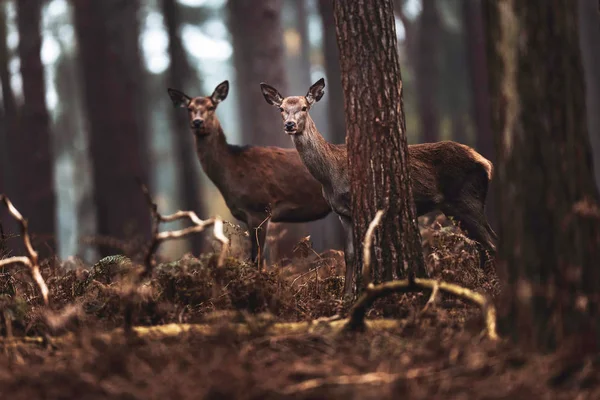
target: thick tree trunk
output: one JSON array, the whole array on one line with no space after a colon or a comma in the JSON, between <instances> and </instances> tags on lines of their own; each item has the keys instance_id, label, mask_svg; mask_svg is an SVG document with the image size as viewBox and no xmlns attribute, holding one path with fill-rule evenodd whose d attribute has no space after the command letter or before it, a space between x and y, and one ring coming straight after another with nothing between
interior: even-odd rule
<instances>
[{"instance_id":1,"label":"thick tree trunk","mask_svg":"<svg viewBox=\"0 0 600 400\"><path fill-rule=\"evenodd\" d=\"M463 20L465 28L467 47L467 62L470 79L471 101L471 112L475 127L475 149L494 164L496 161L493 134L490 123L490 102L488 84L488 72L485 42L485 33L481 0L463 1ZM494 229L497 225L495 210L495 195L488 197L486 209L490 223ZM497 187L492 180L491 192L494 193Z\"/></svg>"},{"instance_id":2,"label":"thick tree trunk","mask_svg":"<svg viewBox=\"0 0 600 400\"><path fill-rule=\"evenodd\" d=\"M21 0L16 2L19 39L18 51L21 62L21 74L23 82L23 91L24 103L19 113L19 127L9 133L9 146L14 157L11 157L11 173L16 195L13 200L22 214L28 218L30 231L36 236L40 235L45 246L38 246L44 256L50 253L46 249L56 249L55 221L56 205L54 186L54 169L52 151L52 137L49 125L50 121L45 99L46 93L44 70L41 59L41 14L42 0Z\"/></svg>"},{"instance_id":3,"label":"thick tree trunk","mask_svg":"<svg viewBox=\"0 0 600 400\"><path fill-rule=\"evenodd\" d=\"M200 177L197 172L196 165L198 161L194 150L195 146L188 126L187 119L182 116L179 109L172 109L172 128L176 153L176 159L179 160L178 169L179 184L181 194L182 204L176 208L195 211L202 218L206 216L200 185ZM176 0L162 0L162 8L169 39L169 45L168 49L171 61L168 77L168 86L189 92L186 88L193 76L193 72L189 64L185 50L183 46L180 34L180 22L179 7ZM197 256L203 249L203 235L198 234L190 237L192 252Z\"/></svg>"},{"instance_id":4,"label":"thick tree trunk","mask_svg":"<svg viewBox=\"0 0 600 400\"><path fill-rule=\"evenodd\" d=\"M352 215L354 240L358 278L361 274L362 245L368 226L378 210L385 210L385 215L375 233L373 240L375 250L371 268L373 280L377 282L406 276L407 272L421 276L426 275L408 166L408 155L402 99L402 85L392 4L391 0L367 0L355 2L336 0L334 6L345 102L349 166L350 170Z\"/></svg>"},{"instance_id":5,"label":"thick tree trunk","mask_svg":"<svg viewBox=\"0 0 600 400\"><path fill-rule=\"evenodd\" d=\"M237 86L239 90L239 108L244 141L256 145L262 145L290 147L291 143L288 137L283 132L281 118L273 107L257 107L264 102L258 85L262 81L276 87L285 95L289 95L285 69L285 52L280 17L282 6L282 0L264 0L259 2L252 0L230 0L228 4L229 16L229 25L232 35L235 52L233 57L236 70Z\"/></svg>"},{"instance_id":6,"label":"thick tree trunk","mask_svg":"<svg viewBox=\"0 0 600 400\"><path fill-rule=\"evenodd\" d=\"M600 188L600 78L600 14L599 5L597 0L578 0L579 7L580 29L580 43L582 51L582 57L585 75L586 89L587 119L589 132L594 158L594 166L596 185Z\"/></svg>"},{"instance_id":7,"label":"thick tree trunk","mask_svg":"<svg viewBox=\"0 0 600 400\"><path fill-rule=\"evenodd\" d=\"M439 140L439 112L436 99L436 93L438 81L439 71L437 60L438 53L439 31L439 25L440 23L437 10L436 0L423 0L419 31L419 46L417 50L417 65L415 70L417 82L417 89L418 105L421 129L421 137L423 142L434 142Z\"/></svg>"},{"instance_id":8,"label":"thick tree trunk","mask_svg":"<svg viewBox=\"0 0 600 400\"><path fill-rule=\"evenodd\" d=\"M544 350L554 348L574 336L598 338L598 291L600 287L600 270L597 265L600 258L600 213L597 190L594 183L585 114L585 95L577 26L577 3L570 0L556 0L551 3L508 1L486 3L492 110L492 127L496 136L497 157L496 178L503 190L498 192L499 229L500 243L497 264L499 274L504 282L504 316L511 336L526 346Z\"/></svg>"},{"instance_id":9,"label":"thick tree trunk","mask_svg":"<svg viewBox=\"0 0 600 400\"><path fill-rule=\"evenodd\" d=\"M89 126L95 198L99 234L114 237L131 239L133 233L147 235L150 228L150 215L141 192L134 179L138 177L148 183L148 164L145 119L145 98L140 82L145 81L138 44L139 29L138 14L138 2L129 0L75 0L74 4L75 26L83 76L84 96ZM103 254L112 253L115 249L102 249Z\"/></svg>"}]
</instances>

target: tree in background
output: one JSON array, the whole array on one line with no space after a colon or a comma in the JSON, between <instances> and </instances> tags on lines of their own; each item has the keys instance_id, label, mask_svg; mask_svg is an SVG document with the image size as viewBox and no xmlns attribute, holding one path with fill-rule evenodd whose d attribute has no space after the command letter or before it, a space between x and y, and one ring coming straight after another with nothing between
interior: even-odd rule
<instances>
[{"instance_id":1,"label":"tree in background","mask_svg":"<svg viewBox=\"0 0 600 400\"><path fill-rule=\"evenodd\" d=\"M24 104L16 112L18 121L9 132L8 145L11 150L11 170L14 175L18 174L22 179L12 179L15 195L13 200L23 215L27 216L32 234L48 235L48 240L44 240L47 246L38 246L44 256L47 249L56 249L55 211L56 205L53 170L52 137L49 125L50 120L46 104L46 87L44 77L44 69L41 59L41 14L42 0L21 0L16 2L17 8L17 22L19 34L18 52L20 59ZM15 107L9 94L7 108Z\"/></svg>"},{"instance_id":2,"label":"tree in background","mask_svg":"<svg viewBox=\"0 0 600 400\"><path fill-rule=\"evenodd\" d=\"M438 83L439 72L438 59L438 45L440 41L439 29L440 21L437 8L436 0L422 0L422 10L420 18L419 31L418 48L414 50L417 52L416 66L415 70L417 82L416 83L418 102L419 115L421 123L421 136L423 142L434 142L439 140L439 112L436 99L436 94Z\"/></svg>"},{"instance_id":3,"label":"tree in background","mask_svg":"<svg viewBox=\"0 0 600 400\"><path fill-rule=\"evenodd\" d=\"M595 159L594 166L595 176L597 187L600 188L600 79L600 13L598 9L600 6L596 0L578 0L578 8L580 43L582 51L582 59L585 73L586 91L587 118L593 154Z\"/></svg>"},{"instance_id":4,"label":"tree in background","mask_svg":"<svg viewBox=\"0 0 600 400\"><path fill-rule=\"evenodd\" d=\"M408 151L402 102L402 85L392 2L391 0L367 0L359 2L335 0L334 7L344 94L350 176L352 188L351 192L352 218L354 226L355 265L360 267L362 256L362 243L369 225L378 210L385 210L385 215L373 238L373 242L376 249L372 263L372 279L377 282L405 276L408 271L420 275L425 274L425 269L410 180L408 161ZM361 268L355 268L359 276Z\"/></svg>"},{"instance_id":5,"label":"tree in background","mask_svg":"<svg viewBox=\"0 0 600 400\"><path fill-rule=\"evenodd\" d=\"M192 134L189 131L187 119L181 114L180 110L172 108L172 131L174 135L174 140L176 155L175 159L179 161L178 170L179 185L181 189L182 205L176 208L195 211L199 217L206 214L203 202L200 184L200 178L197 172L196 164L198 163ZM180 36L181 23L180 10L176 0L162 0L161 3L169 40L168 50L171 61L168 73L168 86L188 92L187 85L191 84L195 74L190 65ZM190 237L193 254L198 255L203 249L203 235L196 234ZM193 87L200 89L201 85L194 82ZM204 95L202 92L191 95Z\"/></svg>"},{"instance_id":6,"label":"tree in background","mask_svg":"<svg viewBox=\"0 0 600 400\"><path fill-rule=\"evenodd\" d=\"M506 328L511 336L525 346L543 350L554 348L573 338L583 345L582 336L588 334L595 346L599 331L598 294L600 287L600 210L598 206L598 193L594 183L585 114L585 94L578 33L577 3L570 0L555 0L550 7L542 2L525 2L510 0L486 2L492 126L495 134L497 151L496 178L503 191L498 191L499 233L500 240L497 264L498 272L504 284L504 315L508 322Z\"/></svg>"},{"instance_id":7,"label":"tree in background","mask_svg":"<svg viewBox=\"0 0 600 400\"><path fill-rule=\"evenodd\" d=\"M75 27L82 72L85 104L89 126L91 155L93 166L94 196L97 209L98 234L114 237L130 237L133 231L144 234L148 234L150 227L150 215L141 192L134 179L138 177L148 183L147 135L145 95L143 90L144 74L138 44L139 31L138 12L138 2L129 0L77 0L72 2L74 7ZM112 251L105 249L102 253L106 254Z\"/></svg>"},{"instance_id":8,"label":"tree in background","mask_svg":"<svg viewBox=\"0 0 600 400\"><path fill-rule=\"evenodd\" d=\"M234 51L233 59L236 70L236 83L239 90L239 109L244 141L256 145L262 145L291 147L290 141L282 131L280 117L274 107L256 107L264 102L259 87L259 82L267 82L272 85L279 88L284 95L289 95L285 67L285 53L281 20L282 0L264 0L259 2L252 0L230 0L228 4L229 18L229 25L232 35Z\"/></svg>"},{"instance_id":9,"label":"tree in background","mask_svg":"<svg viewBox=\"0 0 600 400\"><path fill-rule=\"evenodd\" d=\"M2 108L0 112L0 193L5 193L11 196L9 181L10 177L8 173L10 165L7 138L8 133L14 128L14 119L16 112L16 108L13 94L10 85L9 58L9 54L7 46L7 31L6 27L7 23L4 7L0 7L0 85L2 89ZM7 214L3 209L0 213L0 222L3 226L4 233L8 232L9 228Z\"/></svg>"}]
</instances>

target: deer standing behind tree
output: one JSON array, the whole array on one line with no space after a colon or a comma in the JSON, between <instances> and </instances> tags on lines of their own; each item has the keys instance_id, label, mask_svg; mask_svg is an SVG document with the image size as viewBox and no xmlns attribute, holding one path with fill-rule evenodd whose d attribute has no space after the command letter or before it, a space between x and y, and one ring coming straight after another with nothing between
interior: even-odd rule
<instances>
[{"instance_id":1,"label":"deer standing behind tree","mask_svg":"<svg viewBox=\"0 0 600 400\"><path fill-rule=\"evenodd\" d=\"M468 146L450 141L408 145L413 194L418 216L435 210L439 210L458 221L469 237L480 244L480 263L483 268L487 260L485 249L494 255L496 235L488 223L484 210L489 182L492 176L492 163ZM345 294L351 294L354 272L353 267L354 250L351 211L350 184L346 144L331 144L323 138L309 114L310 108L323 97L325 84L323 78L311 86L306 96L292 96L285 98L273 87L265 83L261 83L261 89L267 103L279 108L284 122L284 132L290 135L301 158L310 172L322 185L323 195L340 218L346 234L345 253L346 269Z\"/></svg>"},{"instance_id":2,"label":"deer standing behind tree","mask_svg":"<svg viewBox=\"0 0 600 400\"><path fill-rule=\"evenodd\" d=\"M190 128L195 138L197 154L204 171L220 191L233 216L247 225L251 236L251 259L255 262L260 248L259 266L263 260L265 239L269 221L276 222L307 222L324 218L332 210L321 194L321 185L308 171L295 150L275 147L237 146L228 144L220 123L215 112L219 103L227 97L229 89L228 80L218 85L210 97L199 97L191 98L178 90L168 89L169 95L175 107L187 108ZM261 226L256 235L256 229Z\"/></svg>"}]
</instances>

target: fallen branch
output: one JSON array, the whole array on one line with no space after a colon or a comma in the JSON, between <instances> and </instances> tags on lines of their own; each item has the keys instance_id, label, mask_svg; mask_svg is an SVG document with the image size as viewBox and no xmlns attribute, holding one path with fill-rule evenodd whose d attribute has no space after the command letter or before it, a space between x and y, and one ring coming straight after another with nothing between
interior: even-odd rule
<instances>
[{"instance_id":1,"label":"fallen branch","mask_svg":"<svg viewBox=\"0 0 600 400\"><path fill-rule=\"evenodd\" d=\"M282 390L282 394L289 395L307 391L327 386L357 385L360 384L372 384L391 383L400 378L401 374L392 374L380 372L375 372L359 375L347 375L310 379L303 382L288 386Z\"/></svg>"},{"instance_id":2,"label":"fallen branch","mask_svg":"<svg viewBox=\"0 0 600 400\"><path fill-rule=\"evenodd\" d=\"M364 293L354 305L350 311L350 316L345 328L348 330L361 330L365 328L365 316L367 311L377 299L387 296L393 293L402 293L415 292L423 290L430 290L435 291L437 286L439 291L448 293L480 306L484 315L487 333L488 337L493 340L497 340L499 338L496 331L496 311L494 305L486 296L455 284L429 279L414 278L414 281L406 280L401 280L388 282L378 285L369 285Z\"/></svg>"},{"instance_id":3,"label":"fallen branch","mask_svg":"<svg viewBox=\"0 0 600 400\"><path fill-rule=\"evenodd\" d=\"M178 211L169 215L161 215L158 211L158 207L153 201L146 186L138 180L138 182L143 193L146 198L151 211L153 221L152 232L152 238L145 257L145 269L142 273L141 278L148 277L152 272L156 263L154 259L154 255L161 243L168 240L177 239L196 233L202 232L208 227L212 225L214 237L222 243L221 251L217 264L219 267L223 265L225 257L229 244L229 240L225 235L223 229L223 220L218 217L202 220L192 211ZM188 218L194 225L179 230L159 232L159 224Z\"/></svg>"},{"instance_id":4,"label":"fallen branch","mask_svg":"<svg viewBox=\"0 0 600 400\"><path fill-rule=\"evenodd\" d=\"M12 217L19 222L25 247L28 256L16 256L0 260L0 267L16 264L24 264L29 268L31 275L39 288L43 298L45 306L49 304L48 296L49 290L40 272L38 253L34 249L32 245L28 229L28 223L14 206L6 195L0 194L0 200L7 208Z\"/></svg>"},{"instance_id":5,"label":"fallen branch","mask_svg":"<svg viewBox=\"0 0 600 400\"><path fill-rule=\"evenodd\" d=\"M369 226L365 235L365 238L363 246L363 275L362 277L365 287L368 287L370 280L371 251L372 240L375 228L379 225L381 219L384 214L384 210L378 210L375 216L369 225Z\"/></svg>"}]
</instances>

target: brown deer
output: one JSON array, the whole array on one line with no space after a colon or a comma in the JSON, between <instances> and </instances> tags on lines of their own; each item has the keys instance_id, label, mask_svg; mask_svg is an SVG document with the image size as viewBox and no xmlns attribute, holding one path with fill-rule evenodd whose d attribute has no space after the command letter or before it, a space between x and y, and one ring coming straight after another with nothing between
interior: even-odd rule
<instances>
[{"instance_id":1,"label":"brown deer","mask_svg":"<svg viewBox=\"0 0 600 400\"><path fill-rule=\"evenodd\" d=\"M331 210L321 193L321 185L308 171L295 150L273 147L236 146L228 144L220 123L215 112L219 103L227 97L229 89L229 81L224 81L217 86L211 96L191 98L180 91L168 88L168 93L175 107L187 108L190 128L195 138L197 154L204 171L219 190L233 216L247 225L251 238L251 259L261 265L264 258L265 239L269 221L276 222L307 222L320 219L328 215ZM264 220L266 221L255 235L255 231ZM261 257L257 260L259 248Z\"/></svg>"},{"instance_id":2,"label":"brown deer","mask_svg":"<svg viewBox=\"0 0 600 400\"><path fill-rule=\"evenodd\" d=\"M435 143L427 143L408 146L413 194L418 216L423 215L436 209L458 221L469 237L480 244L480 262L483 267L487 259L484 249L494 254L496 235L490 226L484 213L484 208L489 182L492 176L492 163L468 146L449 141ZM352 264L354 250L353 245L350 193L351 188L348 169L346 144L335 145L326 141L316 127L309 113L310 108L323 97L325 84L323 78L312 85L305 96L292 96L285 98L272 86L261 83L262 93L269 104L279 108L284 124L284 132L291 136L297 150L308 169L322 185L323 194L342 222L346 235L345 259L347 267ZM354 270L346 267L345 294L351 294Z\"/></svg>"}]
</instances>

